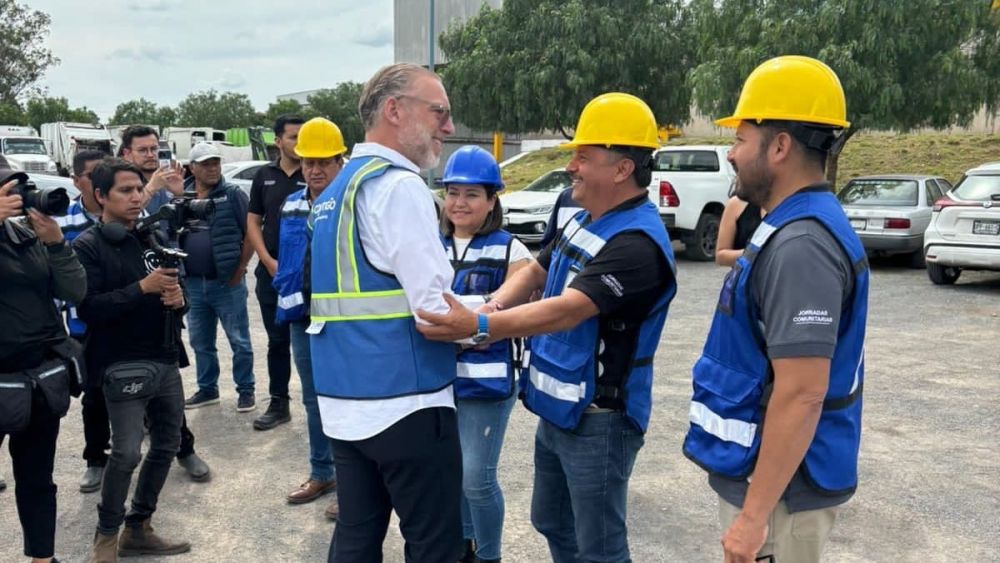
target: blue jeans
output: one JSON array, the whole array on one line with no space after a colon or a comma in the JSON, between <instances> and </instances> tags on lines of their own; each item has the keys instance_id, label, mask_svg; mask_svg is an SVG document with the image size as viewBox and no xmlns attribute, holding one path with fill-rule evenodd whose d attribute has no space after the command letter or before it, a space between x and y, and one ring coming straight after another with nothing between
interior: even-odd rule
<instances>
[{"instance_id":1,"label":"blue jeans","mask_svg":"<svg viewBox=\"0 0 1000 563\"><path fill-rule=\"evenodd\" d=\"M291 323L290 332L292 352L295 365L301 381L302 389L302 400L306 413L310 451L310 479L321 481L328 481L335 478L336 474L333 455L330 441L323 431L317 396L313 380L310 347L310 335L305 332L308 326L308 321Z\"/></svg>"},{"instance_id":2,"label":"blue jeans","mask_svg":"<svg viewBox=\"0 0 1000 563\"><path fill-rule=\"evenodd\" d=\"M576 429L565 431L543 420L539 422L535 443L535 471L531 513L532 525L547 538L553 563L601 562L630 563L626 523L628 483L637 454L644 441L643 434L628 422L622 412L585 413Z\"/></svg>"},{"instance_id":3,"label":"blue jeans","mask_svg":"<svg viewBox=\"0 0 1000 563\"><path fill-rule=\"evenodd\" d=\"M186 279L187 296L190 307L187 317L190 342L195 352L197 381L199 389L204 392L218 395L218 382L220 371L216 341L216 326L220 321L232 349L233 377L238 393L254 392L253 354L250 336L247 306L248 292L245 281L231 288L225 280L213 280L200 277L191 277Z\"/></svg>"},{"instance_id":4,"label":"blue jeans","mask_svg":"<svg viewBox=\"0 0 1000 563\"><path fill-rule=\"evenodd\" d=\"M488 560L501 559L501 539L505 509L504 498L496 476L499 458L507 425L516 397L513 395L507 399L498 401L478 400L457 400L457 418L462 454L463 479L462 516L464 539L475 539L478 558Z\"/></svg>"}]
</instances>

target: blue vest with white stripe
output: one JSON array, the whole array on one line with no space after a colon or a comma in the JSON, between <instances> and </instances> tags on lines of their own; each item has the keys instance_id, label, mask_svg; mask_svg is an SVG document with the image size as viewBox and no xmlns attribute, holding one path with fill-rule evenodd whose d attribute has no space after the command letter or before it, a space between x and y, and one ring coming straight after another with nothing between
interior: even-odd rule
<instances>
[{"instance_id":1,"label":"blue vest with white stripe","mask_svg":"<svg viewBox=\"0 0 1000 563\"><path fill-rule=\"evenodd\" d=\"M303 189L289 195L284 202L280 215L278 267L272 283L278 295L278 302L276 312L276 322L283 323L305 320L308 310L304 293L304 283L305 267L310 244L310 238L307 223L311 205L306 195L308 189Z\"/></svg>"},{"instance_id":2,"label":"blue vest with white stripe","mask_svg":"<svg viewBox=\"0 0 1000 563\"><path fill-rule=\"evenodd\" d=\"M599 333L599 316L594 316L573 328L562 332L531 337L531 354L527 374L522 374L523 401L526 407L557 427L569 430L577 426L585 410L595 399L598 373ZM572 280L601 250L613 237L626 232L642 232L657 244L671 269L675 270L673 250L656 207L647 201L635 207L612 211L592 222L589 213L578 214L567 224L552 254L544 292L544 298L560 296ZM664 292L641 325L633 363L618 392L623 400L626 416L634 426L643 431L647 428L652 404L653 359L676 287L675 280Z\"/></svg>"},{"instance_id":3,"label":"blue vest with white stripe","mask_svg":"<svg viewBox=\"0 0 1000 563\"><path fill-rule=\"evenodd\" d=\"M864 368L864 343L869 281L869 273L864 249L834 195L825 191L804 191L788 198L764 218L743 255L738 260L724 281L717 310L702 355L693 368L693 395L689 416L691 424L684 442L684 453L708 472L736 479L745 478L753 472L761 442L761 425L773 375L760 328L759 312L753 302L750 283L755 260L776 231L794 221L813 219L825 226L837 240L854 265L855 278L851 300L842 311L834 354L831 361L828 391L815 435L802 463L806 478L816 488L831 493L851 493L857 485L857 461L860 438Z\"/></svg>"},{"instance_id":4,"label":"blue vest with white stripe","mask_svg":"<svg viewBox=\"0 0 1000 563\"><path fill-rule=\"evenodd\" d=\"M77 197L71 203L65 216L54 218L60 227L67 245L71 244L76 237L96 222L99 218L92 215L84 208L81 198ZM69 335L81 340L85 335L87 326L78 316L75 304L67 302L62 302L62 307L66 314L66 321Z\"/></svg>"},{"instance_id":5,"label":"blue vest with white stripe","mask_svg":"<svg viewBox=\"0 0 1000 563\"><path fill-rule=\"evenodd\" d=\"M356 194L365 188L365 183L386 173L392 165L388 160L372 156L353 158L314 202L310 218L313 231L311 253L311 321L322 326L318 333L311 336L311 349L317 395L347 399L381 399L439 391L452 384L456 376L456 355L454 344L429 341L416 330L415 320L401 285L395 276L378 270L368 262L361 244L356 214Z\"/></svg>"},{"instance_id":6,"label":"blue vest with white stripe","mask_svg":"<svg viewBox=\"0 0 1000 563\"><path fill-rule=\"evenodd\" d=\"M514 236L503 230L498 230L487 234L474 236L462 256L457 256L453 237L442 237L445 248L451 259L455 272L452 290L458 295L487 295L499 289L506 277L509 262L510 248ZM514 391L513 348L511 340L506 339L490 344L484 351L473 348L464 351L458 356L457 375L455 382L455 394L460 399L478 399L497 400L509 397Z\"/></svg>"}]
</instances>

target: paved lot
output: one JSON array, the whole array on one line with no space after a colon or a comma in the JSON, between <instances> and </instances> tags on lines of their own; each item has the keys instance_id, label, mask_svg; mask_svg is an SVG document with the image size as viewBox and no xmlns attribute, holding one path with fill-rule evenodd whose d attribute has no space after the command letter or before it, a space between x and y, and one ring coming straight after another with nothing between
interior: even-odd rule
<instances>
[{"instance_id":1,"label":"paved lot","mask_svg":"<svg viewBox=\"0 0 1000 563\"><path fill-rule=\"evenodd\" d=\"M965 272L956 287L934 287L924 273L879 261L874 267L868 342L865 418L859 494L843 510L826 553L828 562L967 562L1000 561L1000 448L996 439L1000 432L1000 274ZM221 405L188 412L199 452L211 465L215 479L205 484L193 484L177 466L168 479L155 520L156 528L173 537L184 537L194 544L191 554L161 559L175 563L213 561L324 561L332 525L323 518L324 501L293 507L285 504L284 495L307 476L307 440L301 404L294 406L292 423L262 434L251 429L252 414L235 413L235 393L224 375ZM635 562L721 562L716 503L701 472L682 456L680 446L685 430L690 371L704 341L723 271L713 265L680 261L679 289L656 360L655 405L651 427L635 468L630 495L630 538ZM534 416L518 406L512 416L501 463L501 479L508 502L503 551L507 562L547 561L545 541L529 526ZM97 494L81 495L75 487L84 465L79 456L83 446L79 407L76 402L62 426L54 479L60 484L57 553L64 561L85 561L96 520ZM11 488L0 494L0 561L20 561L20 535ZM254 301L251 307L259 402L266 402L265 336ZM402 562L402 543L396 529L390 529L386 545L386 561ZM9 457L0 453L0 473L10 481ZM187 391L195 389L193 369L184 372ZM298 398L298 381L293 382L293 394ZM219 350L229 350L223 338Z\"/></svg>"}]
</instances>

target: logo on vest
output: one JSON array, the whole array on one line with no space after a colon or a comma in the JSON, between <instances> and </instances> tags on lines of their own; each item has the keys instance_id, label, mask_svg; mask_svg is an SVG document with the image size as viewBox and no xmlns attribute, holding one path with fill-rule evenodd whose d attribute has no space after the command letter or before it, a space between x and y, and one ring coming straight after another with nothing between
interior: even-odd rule
<instances>
[{"instance_id":1,"label":"logo on vest","mask_svg":"<svg viewBox=\"0 0 1000 563\"><path fill-rule=\"evenodd\" d=\"M323 220L327 218L327 214L332 213L336 207L336 200L330 200L314 205L312 209L313 218L314 222L319 220Z\"/></svg>"},{"instance_id":2,"label":"logo on vest","mask_svg":"<svg viewBox=\"0 0 1000 563\"><path fill-rule=\"evenodd\" d=\"M827 310L819 310L805 309L800 311L792 320L795 325L818 325L825 326L833 323L833 319Z\"/></svg>"},{"instance_id":3,"label":"logo on vest","mask_svg":"<svg viewBox=\"0 0 1000 563\"><path fill-rule=\"evenodd\" d=\"M133 382L125 385L121 388L121 392L126 395L135 395L142 391L145 384L140 382Z\"/></svg>"}]
</instances>

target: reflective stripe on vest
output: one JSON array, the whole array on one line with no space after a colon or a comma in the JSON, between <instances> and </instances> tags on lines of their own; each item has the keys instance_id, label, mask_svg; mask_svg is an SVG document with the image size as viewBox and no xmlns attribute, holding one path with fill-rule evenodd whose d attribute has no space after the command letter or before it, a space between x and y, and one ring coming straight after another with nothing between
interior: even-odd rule
<instances>
[{"instance_id":1,"label":"reflective stripe on vest","mask_svg":"<svg viewBox=\"0 0 1000 563\"><path fill-rule=\"evenodd\" d=\"M769 213L751 238L750 244L724 280L715 315L701 356L693 368L693 394L689 412L690 425L683 447L686 456L711 473L740 480L752 474L760 450L767 389L773 376L765 342L761 334L759 312L753 301L751 283L753 270L760 253L779 230L794 221L815 220L827 229L853 263L853 292L842 309L837 341L830 363L828 391L813 439L800 466L808 481L827 494L840 494L853 491L857 483L857 455L860 442L862 395L864 383L864 343L869 277L864 248L849 224L839 203L830 192L813 187L792 195Z\"/></svg>"},{"instance_id":2,"label":"reflective stripe on vest","mask_svg":"<svg viewBox=\"0 0 1000 563\"><path fill-rule=\"evenodd\" d=\"M372 320L412 317L407 298L402 290L365 292L313 294L311 314L313 320L334 322L356 320Z\"/></svg>"}]
</instances>

